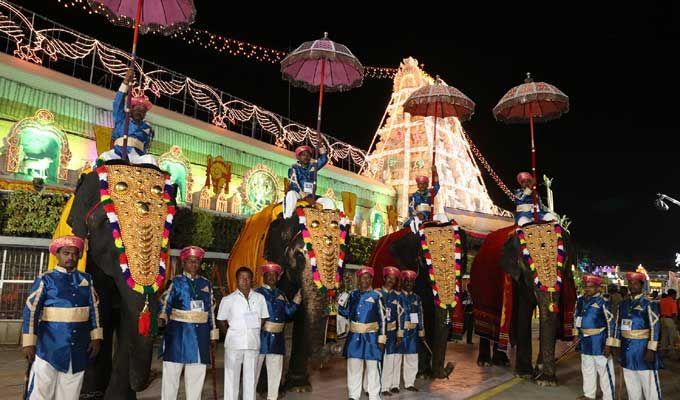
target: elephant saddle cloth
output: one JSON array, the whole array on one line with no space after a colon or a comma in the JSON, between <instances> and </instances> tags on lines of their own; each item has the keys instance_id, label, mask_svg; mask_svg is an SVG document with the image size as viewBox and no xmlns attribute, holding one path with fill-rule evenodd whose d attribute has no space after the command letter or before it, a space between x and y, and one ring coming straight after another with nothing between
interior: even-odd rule
<instances>
[{"instance_id":1,"label":"elephant saddle cloth","mask_svg":"<svg viewBox=\"0 0 680 400\"><path fill-rule=\"evenodd\" d=\"M304 213L304 218L300 218L302 233L308 258L312 268L313 278L317 286L329 289L336 288L339 276L341 273L345 250L340 248L345 245L346 232L343 231L347 221L342 213L336 210L322 210L312 207L307 208L299 208L298 212Z\"/></svg>"},{"instance_id":2,"label":"elephant saddle cloth","mask_svg":"<svg viewBox=\"0 0 680 400\"><path fill-rule=\"evenodd\" d=\"M100 171L100 181L104 178L108 181L108 195L114 206L114 220L108 209L107 214L112 225L114 238L117 247L124 249L126 259L121 261L121 269L126 261L132 279L136 285L145 286L151 286L157 282L157 277L162 267L162 249L167 246L166 227L168 218L168 197L166 185L167 174L155 168L121 164L110 164L105 166L106 170L105 176ZM114 221L116 221L120 232L116 232Z\"/></svg>"}]
</instances>

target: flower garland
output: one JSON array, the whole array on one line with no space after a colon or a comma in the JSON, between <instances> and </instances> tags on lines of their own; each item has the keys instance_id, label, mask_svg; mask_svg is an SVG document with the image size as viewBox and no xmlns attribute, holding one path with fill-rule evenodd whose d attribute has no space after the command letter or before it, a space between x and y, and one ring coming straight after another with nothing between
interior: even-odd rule
<instances>
[{"instance_id":1,"label":"flower garland","mask_svg":"<svg viewBox=\"0 0 680 400\"><path fill-rule=\"evenodd\" d=\"M347 241L349 220L342 211L339 212L340 220L339 224L341 241L338 259L338 266L335 277L335 287L331 288L326 288L321 280L320 274L318 270L316 255L312 245L311 236L306 224L307 223L303 207L298 207L296 211L299 221L300 229L305 245L305 249L311 265L313 280L318 289L324 293L328 292L329 297L335 297L335 290L339 287L342 280L343 269L347 251Z\"/></svg>"},{"instance_id":2,"label":"flower garland","mask_svg":"<svg viewBox=\"0 0 680 400\"><path fill-rule=\"evenodd\" d=\"M552 312L558 312L559 310L556 304L553 303L552 298L552 294L560 291L562 284L562 271L565 259L564 240L562 235L563 231L559 223L554 223L554 231L557 236L556 278L556 282L552 288L542 284L539 278L535 263L527 247L526 237L524 231L519 227L516 228L516 233L520 243L520 248L524 261L533 273L533 278L535 286L537 289L543 292L547 292L550 296L549 310Z\"/></svg>"},{"instance_id":3,"label":"flower garland","mask_svg":"<svg viewBox=\"0 0 680 400\"><path fill-rule=\"evenodd\" d=\"M444 309L454 309L460 300L460 283L462 263L462 246L459 225L455 224L453 225L454 231L455 277L455 300L450 304L446 304L442 302L439 296L439 287L435 279L434 269L430 252L425 234L425 228L421 225L419 228L419 234L421 245L428 269L435 305Z\"/></svg>"},{"instance_id":4,"label":"flower garland","mask_svg":"<svg viewBox=\"0 0 680 400\"><path fill-rule=\"evenodd\" d=\"M100 203L105 211L111 227L114 241L119 257L119 262L123 276L128 286L133 290L141 294L153 294L162 286L165 279L168 260L168 249L169 237L176 208L170 194L172 187L169 175L166 175L165 185L163 195L163 199L167 206L167 216L165 221L163 230L159 263L159 271L155 278L155 282L151 285L143 286L135 282L131 275L128 264L128 260L115 206L110 196L108 180L108 170L106 165L101 165L96 170L99 178L100 186Z\"/></svg>"}]
</instances>

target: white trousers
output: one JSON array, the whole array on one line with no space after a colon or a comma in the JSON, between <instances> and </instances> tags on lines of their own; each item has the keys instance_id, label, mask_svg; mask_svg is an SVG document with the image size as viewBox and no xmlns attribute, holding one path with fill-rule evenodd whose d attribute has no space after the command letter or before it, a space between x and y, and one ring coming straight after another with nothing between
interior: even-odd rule
<instances>
[{"instance_id":1,"label":"white trousers","mask_svg":"<svg viewBox=\"0 0 680 400\"><path fill-rule=\"evenodd\" d=\"M592 399L596 398L598 376L603 395L603 400L613 400L615 384L615 373L613 365L612 357L597 356L581 354L581 366L583 381L583 392L585 396Z\"/></svg>"},{"instance_id":2,"label":"white trousers","mask_svg":"<svg viewBox=\"0 0 680 400\"><path fill-rule=\"evenodd\" d=\"M418 369L418 354L403 354L403 371L404 385L406 388L415 386L415 380L417 375Z\"/></svg>"},{"instance_id":3,"label":"white trousers","mask_svg":"<svg viewBox=\"0 0 680 400\"><path fill-rule=\"evenodd\" d=\"M259 379L263 363L266 361L268 390L267 395L267 400L277 400L282 373L283 365L283 355L275 354L259 354L258 357L256 374L255 385L256 387Z\"/></svg>"},{"instance_id":4,"label":"white trousers","mask_svg":"<svg viewBox=\"0 0 680 400\"><path fill-rule=\"evenodd\" d=\"M149 154L145 154L140 156L134 148L133 150L128 153L128 158L130 163L135 164L148 164L157 165L157 160L153 155ZM105 161L114 160L119 160L122 158L115 152L114 148L101 154L99 158Z\"/></svg>"},{"instance_id":5,"label":"white trousers","mask_svg":"<svg viewBox=\"0 0 680 400\"><path fill-rule=\"evenodd\" d=\"M284 201L284 209L283 214L284 218L291 218L296 208L297 202L298 200L304 198L303 194L297 192L293 190L289 190L286 194ZM322 205L323 209L332 210L336 209L334 202L330 199L322 197L318 197L316 202Z\"/></svg>"},{"instance_id":6,"label":"white trousers","mask_svg":"<svg viewBox=\"0 0 680 400\"><path fill-rule=\"evenodd\" d=\"M517 222L517 225L522 226L529 223L533 222L533 216L529 218L530 217L527 217L521 216ZM543 216L541 220L544 221L556 221L556 217L552 214L548 212L543 215Z\"/></svg>"},{"instance_id":7,"label":"white trousers","mask_svg":"<svg viewBox=\"0 0 680 400\"><path fill-rule=\"evenodd\" d=\"M366 371L367 389L369 396L369 400L380 400L380 378L378 362L377 360L367 360L352 358L347 358L347 381L349 396L352 399L359 400L361 396L362 382L364 374L364 362L366 365Z\"/></svg>"},{"instance_id":8,"label":"white trousers","mask_svg":"<svg viewBox=\"0 0 680 400\"><path fill-rule=\"evenodd\" d=\"M658 377L658 371L654 370L646 370L640 371L625 369L624 367L623 371L624 381L625 381L628 395L628 400L657 400L661 399L660 384Z\"/></svg>"},{"instance_id":9,"label":"white trousers","mask_svg":"<svg viewBox=\"0 0 680 400\"><path fill-rule=\"evenodd\" d=\"M163 361L162 384L162 389L161 400L173 400L177 399L181 373L184 368L185 400L200 400L204 383L206 371L206 365L198 363L189 364L185 364Z\"/></svg>"},{"instance_id":10,"label":"white trousers","mask_svg":"<svg viewBox=\"0 0 680 400\"><path fill-rule=\"evenodd\" d=\"M381 379L381 389L383 392L388 391L393 388L399 388L400 384L401 360L403 354L385 354L383 358L383 365Z\"/></svg>"},{"instance_id":11,"label":"white trousers","mask_svg":"<svg viewBox=\"0 0 680 400\"><path fill-rule=\"evenodd\" d=\"M28 400L76 400L79 398L84 376L84 371L76 373L71 373L71 366L69 366L69 372L65 373L58 371L46 361L36 356L31 368L29 380Z\"/></svg>"},{"instance_id":12,"label":"white trousers","mask_svg":"<svg viewBox=\"0 0 680 400\"><path fill-rule=\"evenodd\" d=\"M255 387L256 383L255 379L257 359L259 354L259 350L238 350L225 348L225 373L224 400L238 400L241 371L243 368L243 395L242 400L255 400Z\"/></svg>"}]
</instances>

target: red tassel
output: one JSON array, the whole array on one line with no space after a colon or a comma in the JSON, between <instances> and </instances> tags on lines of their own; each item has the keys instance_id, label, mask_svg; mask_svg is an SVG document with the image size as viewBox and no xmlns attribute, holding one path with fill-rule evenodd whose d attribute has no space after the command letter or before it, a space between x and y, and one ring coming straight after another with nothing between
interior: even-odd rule
<instances>
[{"instance_id":1,"label":"red tassel","mask_svg":"<svg viewBox=\"0 0 680 400\"><path fill-rule=\"evenodd\" d=\"M150 335L151 327L151 316L148 307L148 299L145 303L144 307L139 316L138 323L138 334L141 336L147 337Z\"/></svg>"}]
</instances>

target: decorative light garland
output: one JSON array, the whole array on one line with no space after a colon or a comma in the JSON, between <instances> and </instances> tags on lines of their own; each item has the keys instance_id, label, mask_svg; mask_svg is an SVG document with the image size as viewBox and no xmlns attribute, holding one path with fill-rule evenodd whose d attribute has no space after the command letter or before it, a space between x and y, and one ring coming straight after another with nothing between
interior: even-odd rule
<instances>
[{"instance_id":1,"label":"decorative light garland","mask_svg":"<svg viewBox=\"0 0 680 400\"><path fill-rule=\"evenodd\" d=\"M554 231L557 236L556 279L556 281L553 287L548 287L542 284L539 278L535 263L528 249L525 234L521 227L516 227L516 234L520 244L520 248L524 261L533 273L533 280L537 289L543 292L547 292L551 297L549 308L550 312L557 312L558 310L557 306L552 301L552 293L559 292L562 285L562 272L564 265L565 255L564 244L562 227L558 223L554 223Z\"/></svg>"},{"instance_id":2,"label":"decorative light garland","mask_svg":"<svg viewBox=\"0 0 680 400\"><path fill-rule=\"evenodd\" d=\"M446 304L442 302L439 294L440 290L435 278L432 258L427 243L427 239L425 233L425 229L422 223L419 228L419 236L423 253L425 258L434 298L435 305L444 309L454 309L460 301L460 285L462 262L462 246L460 234L460 228L458 224L454 224L454 248L455 262L454 266L455 270L455 287L454 300L452 304Z\"/></svg>"},{"instance_id":3,"label":"decorative light garland","mask_svg":"<svg viewBox=\"0 0 680 400\"><path fill-rule=\"evenodd\" d=\"M163 200L167 205L167 215L164 226L162 237L159 266L159 271L155 278L155 282L151 285L143 286L135 282L131 274L128 264L128 260L119 222L115 206L110 196L108 181L108 169L106 165L101 165L96 170L99 178L100 186L100 203L105 211L112 230L112 234L119 257L119 263L124 278L128 286L133 290L141 294L152 294L162 287L165 279L168 262L168 250L169 236L176 209L171 197L172 183L168 174L166 177L163 195Z\"/></svg>"},{"instance_id":4,"label":"decorative light garland","mask_svg":"<svg viewBox=\"0 0 680 400\"><path fill-rule=\"evenodd\" d=\"M277 146L285 148L304 142L317 146L324 145L328 150L329 159L333 162L348 160L360 166L363 165L366 154L363 150L326 135L321 134L321 143L314 129L295 123L284 124L282 117L255 105L241 100L222 101L220 92L216 89L192 79L164 69L159 69L147 72L143 71L138 58L133 67L140 78L139 86L133 90L137 94L149 91L158 96L174 96L183 92L198 106L209 111L212 115L212 124L228 130L227 122L234 124L255 121L268 133L274 137ZM0 32L8 37L17 45L13 53L18 58L41 65L43 56L47 56L53 61L63 58L79 60L91 55L107 72L120 77L125 76L131 57L129 53L64 27L36 30L30 19L8 1L0 0ZM82 4L83 0L63 0L65 5Z\"/></svg>"},{"instance_id":5,"label":"decorative light garland","mask_svg":"<svg viewBox=\"0 0 680 400\"><path fill-rule=\"evenodd\" d=\"M340 219L339 223L340 235L341 240L338 258L338 265L335 276L335 286L332 288L326 288L322 282L320 274L318 270L317 259L311 240L311 235L307 227L305 214L303 208L299 207L295 210L299 220L299 224L302 237L305 244L305 250L311 266L313 280L318 289L323 293L327 293L330 298L334 298L336 294L335 291L339 288L342 281L342 277L347 250L347 243L349 220L341 210L339 213Z\"/></svg>"},{"instance_id":6,"label":"decorative light garland","mask_svg":"<svg viewBox=\"0 0 680 400\"><path fill-rule=\"evenodd\" d=\"M287 52L235 39L230 38L210 32L204 29L197 29L190 27L181 27L170 36L182 40L188 44L193 45L214 51L221 54L225 54L236 57L243 57L249 60L267 64L279 64L283 58L287 55ZM368 66L364 68L365 78L382 79L393 79L397 71L396 68ZM93 8L89 7L86 0L56 0L66 8L81 9L88 12L88 14L98 14L103 15L104 13L100 7Z\"/></svg>"}]
</instances>

